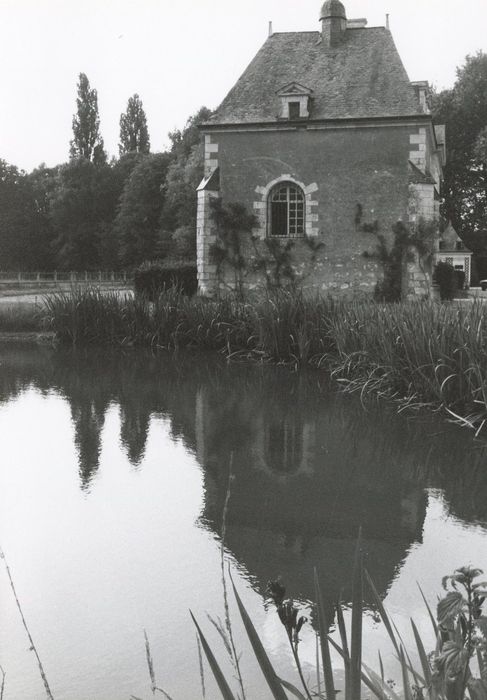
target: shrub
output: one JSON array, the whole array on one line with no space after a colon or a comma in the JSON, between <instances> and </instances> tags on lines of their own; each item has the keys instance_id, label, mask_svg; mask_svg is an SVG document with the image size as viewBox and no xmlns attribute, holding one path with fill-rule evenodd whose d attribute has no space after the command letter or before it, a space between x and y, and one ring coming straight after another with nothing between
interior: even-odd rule
<instances>
[{"instance_id":1,"label":"shrub","mask_svg":"<svg viewBox=\"0 0 487 700\"><path fill-rule=\"evenodd\" d=\"M154 302L161 292L171 287L178 287L184 295L193 296L197 290L197 272L195 264L181 263L173 263L149 262L143 264L135 271L134 278L134 287L136 294L141 295Z\"/></svg>"},{"instance_id":2,"label":"shrub","mask_svg":"<svg viewBox=\"0 0 487 700\"><path fill-rule=\"evenodd\" d=\"M436 266L434 271L433 278L434 282L439 285L441 300L452 300L457 289L458 282L456 272L451 264L444 262L439 262Z\"/></svg>"},{"instance_id":3,"label":"shrub","mask_svg":"<svg viewBox=\"0 0 487 700\"><path fill-rule=\"evenodd\" d=\"M465 288L465 280L466 276L465 271L461 270L455 270L457 289L462 290Z\"/></svg>"}]
</instances>

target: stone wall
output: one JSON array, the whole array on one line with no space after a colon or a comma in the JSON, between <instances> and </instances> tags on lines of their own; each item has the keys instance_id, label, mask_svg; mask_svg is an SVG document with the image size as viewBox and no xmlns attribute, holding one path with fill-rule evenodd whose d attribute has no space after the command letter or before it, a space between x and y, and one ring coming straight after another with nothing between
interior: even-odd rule
<instances>
[{"instance_id":1,"label":"stone wall","mask_svg":"<svg viewBox=\"0 0 487 700\"><path fill-rule=\"evenodd\" d=\"M246 131L231 130L213 131L205 136L205 171L207 175L218 165L220 176L220 194L224 203L239 202L258 217L258 224L253 233L257 240L253 243L248 236L242 247L248 264L244 274L244 285L251 290L264 282L263 276L251 271L252 262L266 254L265 241L267 233L267 196L274 183L285 180L297 183L304 192L306 200L306 233L317 249L313 255L304 239L295 239L291 257L296 278L301 280L303 287L340 295L373 294L376 283L382 276L382 268L373 256L377 246L377 237L372 228L377 221L377 231L392 244L392 226L399 220L408 221L409 201L408 160L414 147L424 145L411 143L423 136L418 126L394 125L317 129L308 124L308 128ZM205 228L205 194L200 193L201 207L199 218L198 249L201 291L209 292L214 271L207 257L209 248L201 241ZM219 283L223 289L233 285L234 270L220 269ZM361 219L357 221L358 205L362 211Z\"/></svg>"}]
</instances>

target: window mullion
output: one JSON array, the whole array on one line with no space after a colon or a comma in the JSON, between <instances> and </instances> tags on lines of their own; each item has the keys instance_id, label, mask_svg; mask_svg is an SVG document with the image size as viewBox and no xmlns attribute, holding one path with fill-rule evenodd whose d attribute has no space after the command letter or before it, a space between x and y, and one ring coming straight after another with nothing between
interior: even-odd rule
<instances>
[{"instance_id":1,"label":"window mullion","mask_svg":"<svg viewBox=\"0 0 487 700\"><path fill-rule=\"evenodd\" d=\"M287 191L287 235L289 238L290 234L290 189L289 184L286 189Z\"/></svg>"}]
</instances>

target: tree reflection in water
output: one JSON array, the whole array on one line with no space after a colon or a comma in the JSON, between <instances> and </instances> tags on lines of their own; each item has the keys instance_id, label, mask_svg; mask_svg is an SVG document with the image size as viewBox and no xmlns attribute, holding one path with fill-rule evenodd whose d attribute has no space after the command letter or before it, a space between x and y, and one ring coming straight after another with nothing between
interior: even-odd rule
<instances>
[{"instance_id":1,"label":"tree reflection in water","mask_svg":"<svg viewBox=\"0 0 487 700\"><path fill-rule=\"evenodd\" d=\"M344 601L351 600L348 587L354 542L360 524L363 528L368 560L379 590L386 591L414 542L421 541L429 487L442 489L450 512L466 522L487 522L487 476L483 467L487 453L484 443L474 441L471 434L436 420L417 418L409 420L377 406L364 407L355 399L336 395L328 388L325 376L317 371L295 374L283 368L231 365L201 354L172 357L139 351L114 352L3 348L0 378L0 401L7 401L33 385L39 392L57 391L68 400L73 422L81 489L95 488L93 477L98 471L105 417L110 406L118 406L120 417L120 441L132 466L141 468L153 417L165 417L174 440L182 440L188 450L196 455L203 473L204 499L199 525L219 534L232 454L234 476L228 513L226 545L262 595L268 580L283 574L290 595L303 600L312 599L312 567L318 565L329 603L343 591Z\"/></svg>"}]
</instances>

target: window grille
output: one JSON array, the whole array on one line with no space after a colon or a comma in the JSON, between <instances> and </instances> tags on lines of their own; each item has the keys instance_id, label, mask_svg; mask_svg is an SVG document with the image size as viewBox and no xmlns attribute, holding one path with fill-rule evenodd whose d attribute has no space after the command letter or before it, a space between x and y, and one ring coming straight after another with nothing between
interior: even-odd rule
<instances>
[{"instance_id":1,"label":"window grille","mask_svg":"<svg viewBox=\"0 0 487 700\"><path fill-rule=\"evenodd\" d=\"M297 186L292 183L280 183L270 191L268 206L268 232L271 237L285 237L294 238L303 237L305 232L305 199L302 190Z\"/></svg>"}]
</instances>

